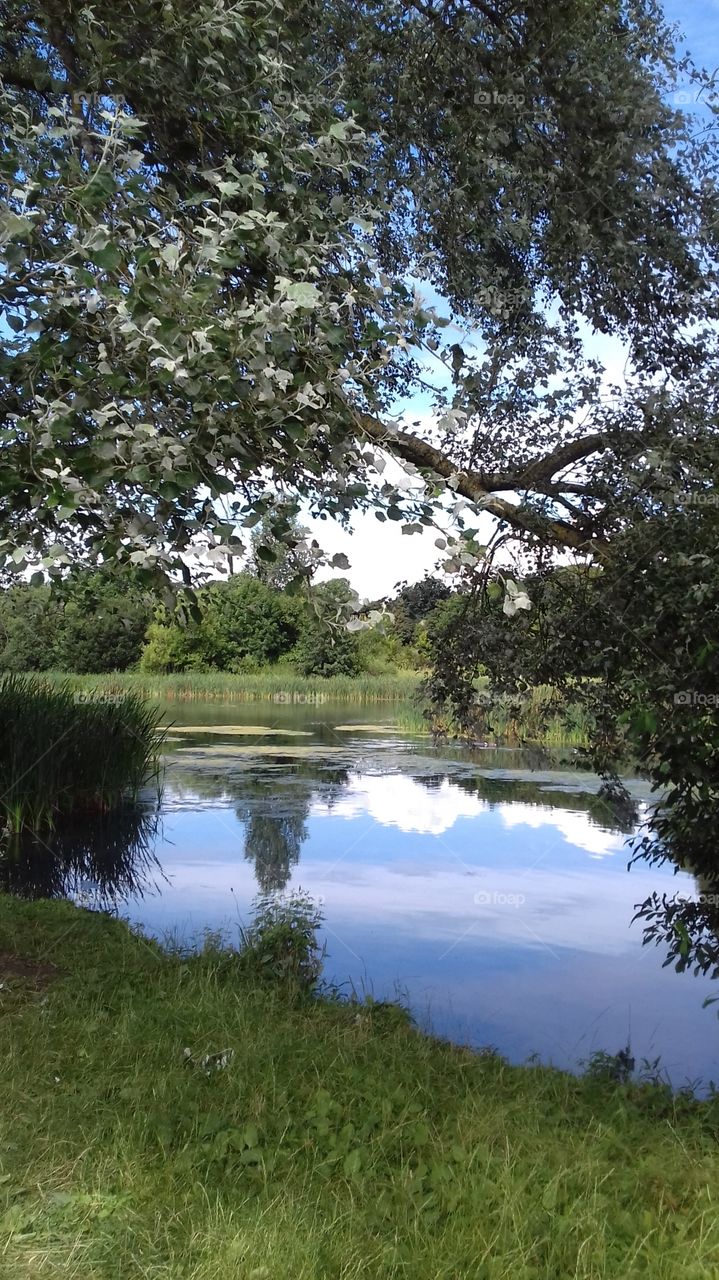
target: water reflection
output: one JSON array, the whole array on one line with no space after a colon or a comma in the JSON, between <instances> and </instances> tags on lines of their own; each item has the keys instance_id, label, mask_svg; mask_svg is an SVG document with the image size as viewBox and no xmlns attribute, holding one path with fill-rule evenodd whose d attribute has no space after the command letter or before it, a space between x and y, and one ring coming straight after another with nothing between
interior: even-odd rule
<instances>
[{"instance_id":1,"label":"water reflection","mask_svg":"<svg viewBox=\"0 0 719 1280\"><path fill-rule=\"evenodd\" d=\"M96 815L63 826L44 837L29 835L14 836L0 845L0 890L24 898L68 898L79 900L96 909L112 910L119 899L129 896L139 897L158 888L162 878L161 868L154 850L158 829L158 811L150 807L128 806L111 815Z\"/></svg>"},{"instance_id":2,"label":"water reflection","mask_svg":"<svg viewBox=\"0 0 719 1280\"><path fill-rule=\"evenodd\" d=\"M258 886L262 893L281 891L286 887L293 869L299 862L301 848L308 836L306 821L311 801L311 792L301 795L295 790L291 801L277 798L276 785L263 781L257 781L243 801L235 807L235 814L245 830L244 856L253 864Z\"/></svg>"},{"instance_id":3,"label":"water reflection","mask_svg":"<svg viewBox=\"0 0 719 1280\"><path fill-rule=\"evenodd\" d=\"M325 903L328 980L368 987L380 998L392 996L399 981L419 1018L427 1011L434 1031L476 1044L493 1043L517 1061L534 1050L561 1065L573 1066L596 1047L614 1051L630 1039L638 1056L659 1053L679 1084L689 1073L717 1079L716 1058L709 1036L715 1021L700 1007L708 988L662 968L663 953L642 946L642 926L629 927L636 903L655 893L697 895L691 875L639 863L629 875L627 841L646 793L637 785L634 810L620 810L598 793L598 781L571 768L555 769L543 758L533 773L518 752L435 751L427 742L353 735L326 726L299 739L250 742L197 732L177 742L166 776L161 830L149 811L58 833L45 844L26 843L0 862L0 887L28 896L77 896L117 910L159 937L170 933L186 942L247 916L256 893L301 887Z\"/></svg>"}]
</instances>

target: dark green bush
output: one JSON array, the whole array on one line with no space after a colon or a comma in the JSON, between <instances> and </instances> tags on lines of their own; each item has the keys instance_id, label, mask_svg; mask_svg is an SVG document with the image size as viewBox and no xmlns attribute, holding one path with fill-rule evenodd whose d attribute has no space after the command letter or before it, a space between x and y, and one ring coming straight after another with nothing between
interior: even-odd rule
<instances>
[{"instance_id":1,"label":"dark green bush","mask_svg":"<svg viewBox=\"0 0 719 1280\"><path fill-rule=\"evenodd\" d=\"M300 992L310 994L315 990L322 970L324 952L316 936L322 923L322 914L319 908L306 893L299 891L288 895L269 893L255 899L252 923L241 934L240 964L242 968L259 978L288 986Z\"/></svg>"}]
</instances>

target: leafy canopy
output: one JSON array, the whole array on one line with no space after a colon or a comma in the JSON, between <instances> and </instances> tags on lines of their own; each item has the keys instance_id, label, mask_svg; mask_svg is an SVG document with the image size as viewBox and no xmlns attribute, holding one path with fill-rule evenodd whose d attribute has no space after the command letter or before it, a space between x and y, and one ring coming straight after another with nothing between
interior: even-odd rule
<instances>
[{"instance_id":1,"label":"leafy canopy","mask_svg":"<svg viewBox=\"0 0 719 1280\"><path fill-rule=\"evenodd\" d=\"M221 567L238 548L242 525L268 510L267 481L341 519L354 505L372 502L381 518L404 520L409 532L433 523L437 502L452 500L456 519L487 509L523 538L599 554L626 517L615 491L654 449L691 438L701 459L683 479L698 483L714 460L711 415L715 395L716 227L715 148L664 101L670 84L690 72L675 63L671 39L653 2L434 0L231 5L223 0L130 0L124 4L7 0L0 49L3 137L0 174L5 265L0 285L7 337L0 367L3 404L0 550L11 568L39 562L58 573L68 558L123 555L137 565L176 568L199 546ZM630 386L608 396L580 341L587 328L623 336L630 356ZM402 396L429 383L440 426L432 436L392 420ZM428 489L414 498L382 478L379 445L428 477ZM447 332L414 290L441 289L457 321Z\"/></svg>"},{"instance_id":2,"label":"leafy canopy","mask_svg":"<svg viewBox=\"0 0 719 1280\"><path fill-rule=\"evenodd\" d=\"M438 544L468 598L483 598L501 549L502 617L542 639L557 668L572 671L574 640L597 712L599 762L611 770L617 733L626 726L658 785L668 787L684 848L701 812L712 823L717 808L715 719L692 702L684 730L665 717L669 695L719 693L714 616L717 450L717 152L712 129L699 129L670 103L673 87L709 81L678 57L655 0L367 0L261 0L249 7L218 0L128 0L126 4L7 0L0 49L2 301L6 340L0 363L0 551L8 571L39 563L60 576L67 561L97 556L184 572L198 550L222 567L241 549L243 532L281 500L342 519L362 505L416 533L449 508L458 534ZM599 568L589 585L593 640L575 593L540 627L525 576L541 577L559 549ZM471 638L448 647L438 690L465 708L478 653ZM623 343L625 373L614 379L586 349L587 334L612 336ZM398 418L400 407L415 390L436 410L433 429ZM424 488L401 486L383 476L387 452L425 480ZM452 327L422 300L434 290L448 300ZM496 518L489 548L477 541L481 514ZM512 678L509 648L497 678Z\"/></svg>"}]
</instances>

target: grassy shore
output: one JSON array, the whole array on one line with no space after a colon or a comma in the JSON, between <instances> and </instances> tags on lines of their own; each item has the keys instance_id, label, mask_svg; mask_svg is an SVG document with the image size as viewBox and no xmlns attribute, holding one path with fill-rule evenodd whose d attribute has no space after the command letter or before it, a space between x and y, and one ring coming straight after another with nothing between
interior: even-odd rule
<instances>
[{"instance_id":1,"label":"grassy shore","mask_svg":"<svg viewBox=\"0 0 719 1280\"><path fill-rule=\"evenodd\" d=\"M0 1120L0 1272L17 1280L232 1280L466 1280L677 1280L715 1277L719 1243L719 1103L671 1096L659 1086L614 1085L538 1067L510 1067L497 1056L473 1054L415 1033L395 1009L298 1000L241 972L235 955L214 950L193 958L167 954L110 918L81 912L67 903L27 903L0 897Z\"/></svg>"},{"instance_id":2,"label":"grassy shore","mask_svg":"<svg viewBox=\"0 0 719 1280\"><path fill-rule=\"evenodd\" d=\"M247 702L267 700L306 703L329 701L353 703L400 702L411 700L419 689L421 676L413 671L379 676L370 675L322 677L303 677L281 666L256 674L235 674L220 672L150 675L140 672L123 672L104 675L68 676L63 673L52 673L51 678L71 681L78 689L114 692L132 691L146 697L166 701L182 700Z\"/></svg>"}]
</instances>

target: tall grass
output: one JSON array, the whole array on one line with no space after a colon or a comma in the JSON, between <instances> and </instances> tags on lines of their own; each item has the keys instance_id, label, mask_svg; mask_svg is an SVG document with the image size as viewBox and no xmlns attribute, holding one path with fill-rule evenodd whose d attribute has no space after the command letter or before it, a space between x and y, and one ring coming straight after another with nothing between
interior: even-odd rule
<instances>
[{"instance_id":1,"label":"tall grass","mask_svg":"<svg viewBox=\"0 0 719 1280\"><path fill-rule=\"evenodd\" d=\"M497 696L488 703L486 717L495 737L513 743L528 741L540 743L545 746L584 745L588 744L591 727L589 719L580 706L569 707L564 714L559 715L559 703L555 690L547 685L537 685L515 700L505 696Z\"/></svg>"},{"instance_id":2,"label":"tall grass","mask_svg":"<svg viewBox=\"0 0 719 1280\"><path fill-rule=\"evenodd\" d=\"M157 776L158 709L148 705L135 691L118 696L78 692L68 681L51 683L35 677L9 675L0 679L0 824L14 833L26 828L37 832L53 826L58 818L84 812L108 811Z\"/></svg>"},{"instance_id":3,"label":"tall grass","mask_svg":"<svg viewBox=\"0 0 719 1280\"><path fill-rule=\"evenodd\" d=\"M312 702L333 701L350 703L399 702L410 700L419 688L421 677L412 672L374 676L367 674L358 676L304 677L286 668L279 668L253 674L237 674L218 672L156 675L139 672L125 672L108 675L69 677L63 674L51 675L51 679L62 681L71 680L74 687L86 690L99 690L112 693L130 690L144 697L165 701L182 700L243 702L260 701Z\"/></svg>"},{"instance_id":4,"label":"tall grass","mask_svg":"<svg viewBox=\"0 0 719 1280\"><path fill-rule=\"evenodd\" d=\"M415 672L401 672L383 675L338 676L326 678L301 676L282 666L253 674L235 674L220 672L156 675L138 672L75 676L51 672L48 678L81 691L113 696L128 692L159 701L211 701L235 703L272 702L309 705L326 702L353 704L391 703L402 704L398 720L401 727L410 731L438 730L453 735L453 727L449 721L434 723L424 715L421 697L423 674ZM547 746L587 745L591 727L581 708L571 709L568 717L558 715L556 692L549 686L537 685L517 700L504 696L488 696L478 709L475 737L518 745L525 741ZM482 694L486 687L486 680L480 679L477 692Z\"/></svg>"}]
</instances>

